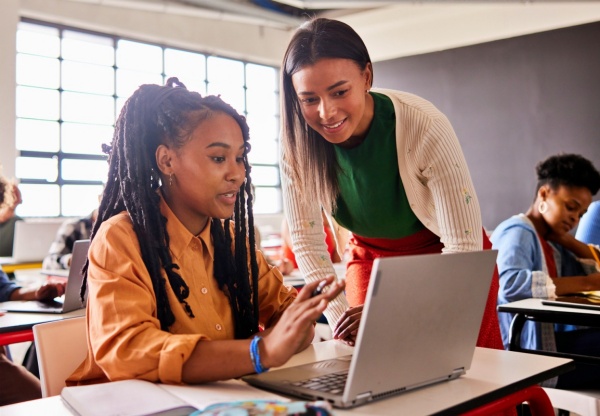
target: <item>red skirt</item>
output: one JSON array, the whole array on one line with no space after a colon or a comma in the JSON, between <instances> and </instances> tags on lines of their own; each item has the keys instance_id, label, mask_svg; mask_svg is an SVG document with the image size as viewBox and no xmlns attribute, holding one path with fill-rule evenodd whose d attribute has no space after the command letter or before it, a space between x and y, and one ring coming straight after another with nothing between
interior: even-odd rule
<instances>
[{"instance_id":1,"label":"red skirt","mask_svg":"<svg viewBox=\"0 0 600 416\"><path fill-rule=\"evenodd\" d=\"M347 266L346 279L346 296L350 306L355 306L364 304L374 258L382 257L422 254L441 253L443 246L439 237L427 229L425 229L413 235L400 239L368 238L352 235L350 242L350 259ZM476 346L499 349L503 349L496 309L499 286L499 279L497 269L495 266L494 273ZM487 250L493 247L483 229L483 248Z\"/></svg>"}]
</instances>

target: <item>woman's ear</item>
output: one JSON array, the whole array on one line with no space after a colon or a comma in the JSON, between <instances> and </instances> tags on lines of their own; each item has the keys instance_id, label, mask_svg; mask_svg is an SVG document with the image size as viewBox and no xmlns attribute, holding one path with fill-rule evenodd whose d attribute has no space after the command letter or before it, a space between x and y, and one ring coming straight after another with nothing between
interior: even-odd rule
<instances>
[{"instance_id":1,"label":"woman's ear","mask_svg":"<svg viewBox=\"0 0 600 416\"><path fill-rule=\"evenodd\" d=\"M546 199L549 195L551 191L551 189L548 185L544 185L540 187L538 191L538 196L540 199L541 200L546 200Z\"/></svg>"},{"instance_id":2,"label":"woman's ear","mask_svg":"<svg viewBox=\"0 0 600 416\"><path fill-rule=\"evenodd\" d=\"M162 144L157 147L155 154L156 161L158 168L163 175L172 175L172 166L171 162L173 157L172 150L167 146Z\"/></svg>"},{"instance_id":3,"label":"woman's ear","mask_svg":"<svg viewBox=\"0 0 600 416\"><path fill-rule=\"evenodd\" d=\"M373 68L371 63L369 61L365 67L363 73L365 77L365 88L366 90L370 90L372 86L373 82Z\"/></svg>"}]
</instances>

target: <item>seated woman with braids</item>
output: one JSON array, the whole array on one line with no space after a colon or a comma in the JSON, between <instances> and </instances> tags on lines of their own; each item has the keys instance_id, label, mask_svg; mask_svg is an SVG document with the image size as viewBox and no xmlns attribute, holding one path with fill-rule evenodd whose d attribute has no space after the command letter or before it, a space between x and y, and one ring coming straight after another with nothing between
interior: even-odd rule
<instances>
[{"instance_id":1,"label":"seated woman with braids","mask_svg":"<svg viewBox=\"0 0 600 416\"><path fill-rule=\"evenodd\" d=\"M283 284L280 272L269 265L255 248L250 173L247 154L250 149L246 120L217 96L203 96L187 90L176 78L170 78L165 86L143 85L128 99L117 121L112 145L103 147L109 155L109 175L92 232L86 275L88 298L87 317L88 351L86 359L67 381L68 386L134 378L164 383L198 383L233 378L283 364L294 354L307 347L313 339L314 325L331 299L343 290L344 284L328 277L329 290L318 296L309 298L319 282L299 293Z\"/></svg>"}]
</instances>

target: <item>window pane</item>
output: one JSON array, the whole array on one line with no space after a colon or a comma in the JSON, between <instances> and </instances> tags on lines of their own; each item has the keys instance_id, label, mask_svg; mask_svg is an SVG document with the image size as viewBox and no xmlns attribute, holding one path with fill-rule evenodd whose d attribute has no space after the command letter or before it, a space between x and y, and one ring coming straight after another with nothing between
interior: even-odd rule
<instances>
[{"instance_id":1,"label":"window pane","mask_svg":"<svg viewBox=\"0 0 600 416\"><path fill-rule=\"evenodd\" d=\"M17 84L58 89L60 85L59 68L59 60L54 58L50 58L21 54L17 54L16 68L17 74Z\"/></svg>"},{"instance_id":2,"label":"window pane","mask_svg":"<svg viewBox=\"0 0 600 416\"><path fill-rule=\"evenodd\" d=\"M278 114L278 95L276 94L277 88L277 73L275 68L251 64L246 65L246 83L247 87L246 94L247 113L256 112L260 112L263 114L274 115Z\"/></svg>"},{"instance_id":3,"label":"window pane","mask_svg":"<svg viewBox=\"0 0 600 416\"><path fill-rule=\"evenodd\" d=\"M17 38L17 51L31 54L52 57L58 57L60 53L60 42L58 37L59 33L58 29L51 27L22 22L18 23Z\"/></svg>"},{"instance_id":4,"label":"window pane","mask_svg":"<svg viewBox=\"0 0 600 416\"><path fill-rule=\"evenodd\" d=\"M58 120L59 114L59 92L56 90L48 90L37 88L18 86L16 93L16 115L19 117L38 118L39 119Z\"/></svg>"},{"instance_id":5,"label":"window pane","mask_svg":"<svg viewBox=\"0 0 600 416\"><path fill-rule=\"evenodd\" d=\"M204 95L206 91L206 83L205 85L206 71L205 65L206 60L205 56L197 53L188 52L172 49L165 49L165 73L168 78L173 76L178 77L180 81L184 83L189 90L198 92Z\"/></svg>"},{"instance_id":6,"label":"window pane","mask_svg":"<svg viewBox=\"0 0 600 416\"><path fill-rule=\"evenodd\" d=\"M114 68L64 60L62 66L62 87L66 90L95 93L107 95L113 95L115 90L114 85Z\"/></svg>"},{"instance_id":7,"label":"window pane","mask_svg":"<svg viewBox=\"0 0 600 416\"><path fill-rule=\"evenodd\" d=\"M62 166L62 177L66 180L77 180L100 181L106 182L108 173L108 161L68 159L63 159L61 166Z\"/></svg>"},{"instance_id":8,"label":"window pane","mask_svg":"<svg viewBox=\"0 0 600 416\"><path fill-rule=\"evenodd\" d=\"M63 31L62 48L62 55L64 59L74 60L94 64L109 66L114 66L114 53L113 41L111 38L67 30Z\"/></svg>"},{"instance_id":9,"label":"window pane","mask_svg":"<svg viewBox=\"0 0 600 416\"><path fill-rule=\"evenodd\" d=\"M90 214L94 209L98 208L99 202L99 197L103 190L102 185L64 185L62 188L62 216L69 216L84 217Z\"/></svg>"},{"instance_id":10,"label":"window pane","mask_svg":"<svg viewBox=\"0 0 600 416\"><path fill-rule=\"evenodd\" d=\"M279 172L277 168L268 166L253 166L251 172L252 183L258 186L260 185L267 186L275 186L279 184Z\"/></svg>"},{"instance_id":11,"label":"window pane","mask_svg":"<svg viewBox=\"0 0 600 416\"><path fill-rule=\"evenodd\" d=\"M17 119L16 124L16 146L18 150L29 150L49 152L57 152L59 149L59 126L58 122L52 121L47 121L24 119Z\"/></svg>"},{"instance_id":12,"label":"window pane","mask_svg":"<svg viewBox=\"0 0 600 416\"><path fill-rule=\"evenodd\" d=\"M62 124L62 148L64 152L69 153L85 154L102 155L102 144L111 144L114 128L110 126L70 123L66 122Z\"/></svg>"},{"instance_id":13,"label":"window pane","mask_svg":"<svg viewBox=\"0 0 600 416\"><path fill-rule=\"evenodd\" d=\"M227 59L212 57L208 57L208 68L207 72L208 78L208 94L215 95L221 95L222 99L234 107L241 115L245 112L244 77L244 67L242 62Z\"/></svg>"},{"instance_id":14,"label":"window pane","mask_svg":"<svg viewBox=\"0 0 600 416\"><path fill-rule=\"evenodd\" d=\"M127 98L131 96L140 85L145 84L155 84L162 85L164 84L162 75L158 73L155 74L144 72L117 69L117 96Z\"/></svg>"},{"instance_id":15,"label":"window pane","mask_svg":"<svg viewBox=\"0 0 600 416\"><path fill-rule=\"evenodd\" d=\"M117 46L117 67L161 74L163 72L162 57L162 49L158 46L124 40L119 40Z\"/></svg>"},{"instance_id":16,"label":"window pane","mask_svg":"<svg viewBox=\"0 0 600 416\"><path fill-rule=\"evenodd\" d=\"M279 108L278 95L264 90L248 87L246 93L247 113L259 113L263 115L273 116L279 114Z\"/></svg>"},{"instance_id":17,"label":"window pane","mask_svg":"<svg viewBox=\"0 0 600 416\"><path fill-rule=\"evenodd\" d=\"M20 184L19 186L22 196L23 202L17 209L17 215L26 217L29 216L59 216L59 186L52 184L48 185L26 184Z\"/></svg>"},{"instance_id":18,"label":"window pane","mask_svg":"<svg viewBox=\"0 0 600 416\"><path fill-rule=\"evenodd\" d=\"M254 200L253 211L254 213L258 214L275 213L282 212L282 202L281 193L280 189L276 188L268 188L256 187L256 196Z\"/></svg>"},{"instance_id":19,"label":"window pane","mask_svg":"<svg viewBox=\"0 0 600 416\"><path fill-rule=\"evenodd\" d=\"M93 95L69 92L62 93L62 119L66 121L112 125L114 122L114 99L109 96L105 96Z\"/></svg>"},{"instance_id":20,"label":"window pane","mask_svg":"<svg viewBox=\"0 0 600 416\"><path fill-rule=\"evenodd\" d=\"M53 182L57 180L58 176L57 158L16 157L15 168L16 176L23 179L38 179L45 180L49 182Z\"/></svg>"},{"instance_id":21,"label":"window pane","mask_svg":"<svg viewBox=\"0 0 600 416\"><path fill-rule=\"evenodd\" d=\"M248 156L250 163L273 164L277 164L279 152L277 136L278 132L277 117L269 117L248 115L247 119L250 130L250 138L251 150Z\"/></svg>"}]
</instances>

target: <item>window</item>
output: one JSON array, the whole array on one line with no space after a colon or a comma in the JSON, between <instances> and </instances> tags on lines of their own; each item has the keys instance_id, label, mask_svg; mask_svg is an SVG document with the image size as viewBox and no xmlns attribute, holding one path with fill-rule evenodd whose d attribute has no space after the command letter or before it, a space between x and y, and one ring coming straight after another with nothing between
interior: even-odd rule
<instances>
[{"instance_id":1,"label":"window","mask_svg":"<svg viewBox=\"0 0 600 416\"><path fill-rule=\"evenodd\" d=\"M190 89L205 94L219 94L239 112L246 115L250 129L252 150L249 155L256 192L255 213L276 213L282 211L278 161L278 107L277 68L141 42L27 19L23 19L19 24L17 35L16 147L19 152L16 162L16 175L19 179L24 202L16 212L22 216L85 216L95 208L108 171L106 157L101 150L102 144L111 142L116 118L126 99L143 83L163 84L168 77L177 76Z\"/></svg>"}]
</instances>

